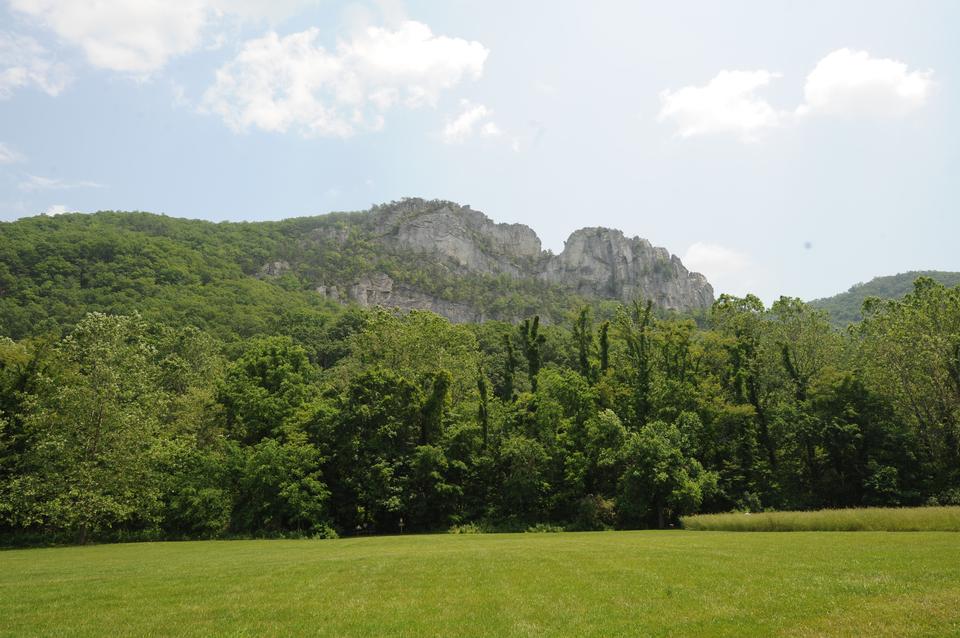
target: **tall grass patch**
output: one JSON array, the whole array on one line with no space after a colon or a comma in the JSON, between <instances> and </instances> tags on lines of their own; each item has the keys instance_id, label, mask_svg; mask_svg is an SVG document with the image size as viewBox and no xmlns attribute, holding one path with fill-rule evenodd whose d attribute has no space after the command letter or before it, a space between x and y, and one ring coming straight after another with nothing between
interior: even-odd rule
<instances>
[{"instance_id":1,"label":"tall grass patch","mask_svg":"<svg viewBox=\"0 0 960 638\"><path fill-rule=\"evenodd\" d=\"M960 506L943 507L830 509L815 511L803 511L709 514L683 517L681 523L685 529L703 531L902 531L960 531Z\"/></svg>"}]
</instances>

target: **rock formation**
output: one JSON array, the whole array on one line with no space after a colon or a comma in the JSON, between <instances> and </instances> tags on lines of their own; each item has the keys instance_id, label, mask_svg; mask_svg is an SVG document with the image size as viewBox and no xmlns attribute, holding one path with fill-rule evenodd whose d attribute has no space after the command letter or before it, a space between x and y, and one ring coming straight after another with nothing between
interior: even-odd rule
<instances>
[{"instance_id":1,"label":"rock formation","mask_svg":"<svg viewBox=\"0 0 960 638\"><path fill-rule=\"evenodd\" d=\"M619 230L603 228L585 228L572 233L560 254L543 251L539 237L526 225L495 223L482 213L451 202L407 199L375 207L350 222L362 225L370 240L390 254L416 254L420 260L443 264L454 272L539 281L585 298L613 299L629 302L639 297L652 300L660 308L685 311L709 307L713 301L713 289L704 276L686 269L678 257L644 239L627 237ZM352 279L317 283L316 292L339 301L353 301L361 305L428 309L460 322L479 321L485 318L481 309L469 303L448 300L394 279L382 272L374 271ZM343 245L349 235L342 225L316 232ZM284 262L272 262L264 267L262 273L275 276L290 267Z\"/></svg>"},{"instance_id":2,"label":"rock formation","mask_svg":"<svg viewBox=\"0 0 960 638\"><path fill-rule=\"evenodd\" d=\"M676 310L686 310L709 307L713 301L713 289L702 274L688 271L677 256L670 254L665 248L652 246L646 239L625 237L621 231L604 228L586 228L575 231L567 240L563 252L549 259L539 277L585 296L618 299L625 302L641 297L652 300L659 307Z\"/></svg>"}]
</instances>

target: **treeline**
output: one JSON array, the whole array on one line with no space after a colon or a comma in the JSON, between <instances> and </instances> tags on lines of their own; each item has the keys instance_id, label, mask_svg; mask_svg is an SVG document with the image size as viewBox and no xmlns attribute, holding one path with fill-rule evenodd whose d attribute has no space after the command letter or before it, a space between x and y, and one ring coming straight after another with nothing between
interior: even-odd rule
<instances>
[{"instance_id":1,"label":"treeline","mask_svg":"<svg viewBox=\"0 0 960 638\"><path fill-rule=\"evenodd\" d=\"M442 530L456 526L515 529L541 524L577 529L664 527L693 512L960 503L960 292L922 278L903 300L867 302L863 322L843 333L832 329L824 315L796 299L782 298L768 309L755 297L722 297L710 311L708 328L682 318L658 316L640 301L596 320L585 307L562 324L542 325L536 317L518 324L456 325L430 313L344 310L287 320L285 333L222 341L206 330L145 320L141 315L89 314L69 329L0 342L0 532L10 539L210 538L237 535L322 535Z\"/></svg>"}]
</instances>

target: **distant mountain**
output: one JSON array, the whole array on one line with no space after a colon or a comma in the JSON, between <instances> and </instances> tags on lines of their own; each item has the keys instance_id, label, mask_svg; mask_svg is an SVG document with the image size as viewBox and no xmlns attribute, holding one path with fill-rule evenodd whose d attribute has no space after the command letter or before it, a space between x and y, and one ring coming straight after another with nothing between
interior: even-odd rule
<instances>
[{"instance_id":1,"label":"distant mountain","mask_svg":"<svg viewBox=\"0 0 960 638\"><path fill-rule=\"evenodd\" d=\"M462 323L494 319L512 320L537 313L556 321L583 301L650 299L661 309L687 312L710 308L714 291L703 275L688 271L677 257L643 239L626 237L618 230L588 227L572 234L560 254L542 250L538 235L522 224L496 224L481 212L444 200L405 199L362 211L255 223L215 223L143 213L104 212L27 218L0 224L0 334L17 337L75 322L88 311L139 312L153 320L191 324L226 334L249 335L336 310L339 304L427 309Z\"/></svg>"},{"instance_id":2,"label":"distant mountain","mask_svg":"<svg viewBox=\"0 0 960 638\"><path fill-rule=\"evenodd\" d=\"M833 324L843 326L862 320L861 309L864 300L868 297L877 297L891 299L898 299L912 291L914 281L921 276L928 277L948 287L960 285L960 272L934 271L912 271L890 276L877 277L868 282L856 284L847 291L834 296L811 301L810 305L828 312Z\"/></svg>"}]
</instances>

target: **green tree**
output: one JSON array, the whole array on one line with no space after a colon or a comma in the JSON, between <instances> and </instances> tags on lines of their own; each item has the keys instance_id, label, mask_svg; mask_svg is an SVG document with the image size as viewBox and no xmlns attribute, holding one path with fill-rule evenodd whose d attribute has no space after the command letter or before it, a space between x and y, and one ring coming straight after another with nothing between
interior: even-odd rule
<instances>
[{"instance_id":1,"label":"green tree","mask_svg":"<svg viewBox=\"0 0 960 638\"><path fill-rule=\"evenodd\" d=\"M960 486L960 287L949 289L928 278L918 278L913 291L901 300L869 300L864 306L864 321L855 331L858 347L858 363L863 371L865 385L881 396L888 397L898 419L909 426L916 438L918 452L929 476L926 491L931 494L945 493Z\"/></svg>"},{"instance_id":2,"label":"green tree","mask_svg":"<svg viewBox=\"0 0 960 638\"><path fill-rule=\"evenodd\" d=\"M233 528L248 533L274 533L290 530L326 535L331 534L326 513L326 502L330 494L323 480L321 468L323 460L317 448L310 444L302 433L294 433L283 441L267 438L249 447L235 447L235 472L237 477L236 500L233 516Z\"/></svg>"},{"instance_id":3,"label":"green tree","mask_svg":"<svg viewBox=\"0 0 960 638\"><path fill-rule=\"evenodd\" d=\"M290 337L267 337L252 340L246 345L242 354L228 369L218 398L225 408L227 428L239 441L252 444L264 439L282 436L284 423L313 395L316 372L303 348L294 344Z\"/></svg>"},{"instance_id":4,"label":"green tree","mask_svg":"<svg viewBox=\"0 0 960 638\"><path fill-rule=\"evenodd\" d=\"M157 389L158 368L153 364L155 352L145 339L145 327L140 317L94 315L88 315L57 347L51 367L37 382L37 392L24 419L24 434L28 443L21 462L22 472L6 485L2 498L14 523L22 527L57 530L74 533L82 545L90 536L121 524L153 525L156 521L159 491L156 478L150 470L150 454L161 433L158 416L163 410L164 397Z\"/></svg>"},{"instance_id":5,"label":"green tree","mask_svg":"<svg viewBox=\"0 0 960 638\"><path fill-rule=\"evenodd\" d=\"M519 334L522 352L527 361L528 376L532 392L536 392L537 386L537 379L542 363L542 349L547 337L540 333L540 316L534 316L532 320L526 318L519 327Z\"/></svg>"},{"instance_id":6,"label":"green tree","mask_svg":"<svg viewBox=\"0 0 960 638\"><path fill-rule=\"evenodd\" d=\"M573 338L577 351L578 358L577 360L580 374L591 381L595 381L597 370L592 361L594 346L594 339L589 306L584 306L580 310L573 327Z\"/></svg>"},{"instance_id":7,"label":"green tree","mask_svg":"<svg viewBox=\"0 0 960 638\"><path fill-rule=\"evenodd\" d=\"M648 301L645 306L638 301L634 301L629 310L621 309L617 317L617 324L626 348L626 356L628 368L624 371L628 376L631 393L631 403L632 417L638 427L645 423L651 410L651 394L653 363L652 358L652 302Z\"/></svg>"},{"instance_id":8,"label":"green tree","mask_svg":"<svg viewBox=\"0 0 960 638\"><path fill-rule=\"evenodd\" d=\"M685 455L682 442L682 435L675 425L656 421L648 424L639 431L630 434L623 452L625 469L620 479L620 492L618 498L618 507L622 521L629 525L655 525L661 529L679 516L695 512L706 496L715 489L717 478L714 473L705 471L698 461Z\"/></svg>"}]
</instances>

